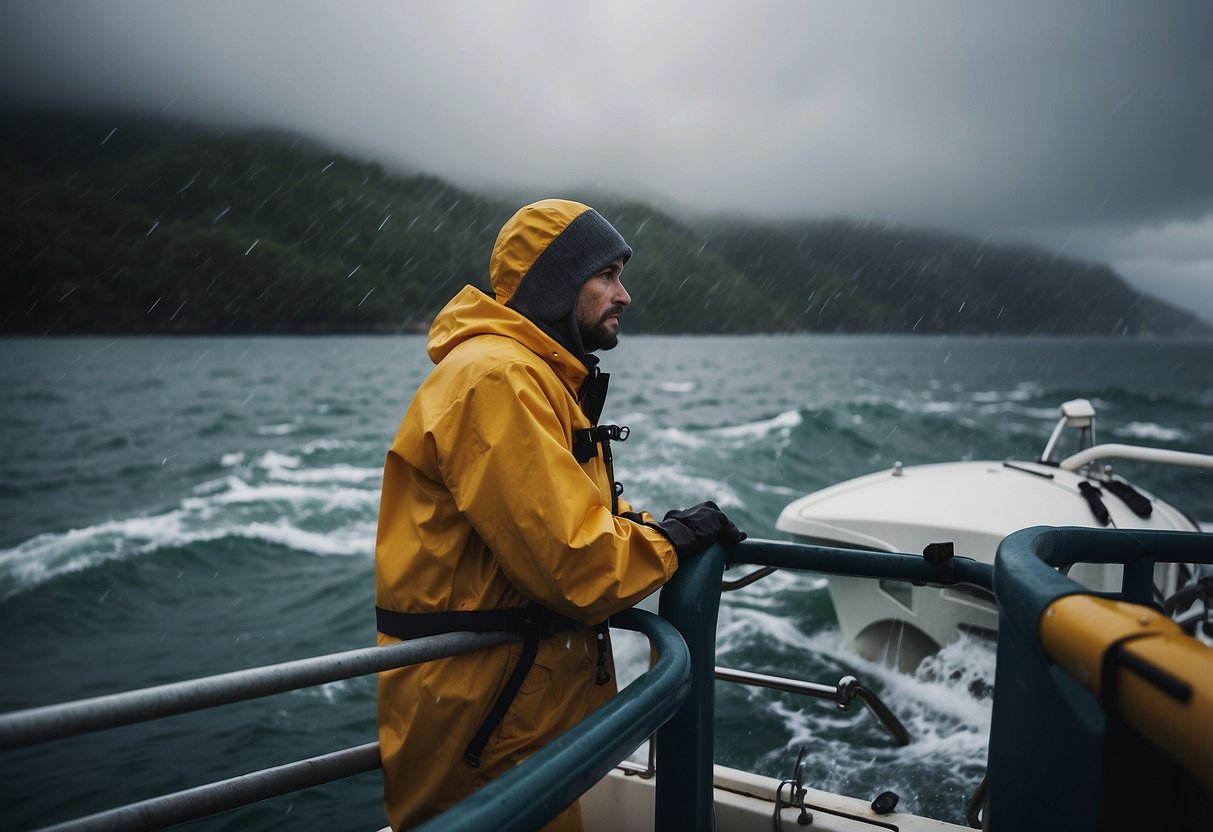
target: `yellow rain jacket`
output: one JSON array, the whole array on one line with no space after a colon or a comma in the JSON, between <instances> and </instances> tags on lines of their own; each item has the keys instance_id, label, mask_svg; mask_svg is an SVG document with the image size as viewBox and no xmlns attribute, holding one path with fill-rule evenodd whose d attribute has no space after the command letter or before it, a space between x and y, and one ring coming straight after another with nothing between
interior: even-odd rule
<instances>
[{"instance_id":1,"label":"yellow rain jacket","mask_svg":"<svg viewBox=\"0 0 1213 832\"><path fill-rule=\"evenodd\" d=\"M386 459L376 549L376 605L392 611L412 613L519 608L534 602L588 626L543 639L532 667L474 768L463 756L523 651L516 641L379 675L379 729L387 817L394 829L408 828L433 816L535 752L614 694L614 683L596 685L597 647L593 625L645 598L670 578L678 566L672 544L657 530L611 514L612 486L601 454L580 465L571 451L574 431L592 426L576 400L588 369L563 346L504 303L544 245L559 233L559 220L554 228L525 228L495 249L490 269L497 300L468 285L436 317L429 336L429 356L438 365L416 393ZM580 814L575 803L548 828L580 829ZM379 644L397 640L380 632Z\"/></svg>"}]
</instances>

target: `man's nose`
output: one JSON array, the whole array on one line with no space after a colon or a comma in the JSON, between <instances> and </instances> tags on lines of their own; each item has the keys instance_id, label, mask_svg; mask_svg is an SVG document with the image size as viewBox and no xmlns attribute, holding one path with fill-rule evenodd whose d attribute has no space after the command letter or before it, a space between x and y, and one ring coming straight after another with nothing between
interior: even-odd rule
<instances>
[{"instance_id":1,"label":"man's nose","mask_svg":"<svg viewBox=\"0 0 1213 832\"><path fill-rule=\"evenodd\" d=\"M630 294L627 291L621 282L618 285L618 289L615 296L615 302L625 306L630 304L631 300Z\"/></svg>"}]
</instances>

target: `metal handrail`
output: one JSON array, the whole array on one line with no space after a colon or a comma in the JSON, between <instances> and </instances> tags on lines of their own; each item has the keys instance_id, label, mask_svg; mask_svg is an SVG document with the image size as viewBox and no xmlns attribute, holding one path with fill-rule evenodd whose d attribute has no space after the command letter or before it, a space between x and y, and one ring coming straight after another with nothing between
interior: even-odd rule
<instances>
[{"instance_id":1,"label":"metal handrail","mask_svg":"<svg viewBox=\"0 0 1213 832\"><path fill-rule=\"evenodd\" d=\"M683 705L692 684L692 660L684 640L670 623L644 610L630 609L611 618L612 624L637 630L648 636L659 657L653 667L571 729L520 764L476 791L474 795L418 828L415 832L468 832L487 828L515 832L540 828L564 810L631 753L654 731L666 724Z\"/></svg>"},{"instance_id":2,"label":"metal handrail","mask_svg":"<svg viewBox=\"0 0 1213 832\"><path fill-rule=\"evenodd\" d=\"M133 832L137 830L154 830L235 809L263 800L375 770L380 767L379 742L354 747L122 806L41 829L37 832Z\"/></svg>"},{"instance_id":3,"label":"metal handrail","mask_svg":"<svg viewBox=\"0 0 1213 832\"><path fill-rule=\"evenodd\" d=\"M883 702L876 693L863 686L855 676L846 675L834 686L717 666L715 670L715 677L721 680L754 686L764 687L834 701L840 710L848 710L852 702L857 699L864 704L891 736L896 746L904 746L910 743L911 737L904 725Z\"/></svg>"},{"instance_id":4,"label":"metal handrail","mask_svg":"<svg viewBox=\"0 0 1213 832\"><path fill-rule=\"evenodd\" d=\"M433 636L379 647L364 648L76 701L24 710L0 716L0 750L8 750L113 727L118 727L371 674L519 639L517 633L460 633Z\"/></svg>"},{"instance_id":5,"label":"metal handrail","mask_svg":"<svg viewBox=\"0 0 1213 832\"><path fill-rule=\"evenodd\" d=\"M675 625L686 640L692 663L691 693L683 707L657 734L658 771L655 804L655 825L658 832L709 832L714 826L712 789L715 643L721 584L725 563L784 568L792 570L899 580L938 585L966 584L992 590L993 570L992 565L957 557L937 564L915 555L836 548L758 539L751 539L726 547L716 545L682 566L661 592L660 615Z\"/></svg>"},{"instance_id":6,"label":"metal handrail","mask_svg":"<svg viewBox=\"0 0 1213 832\"><path fill-rule=\"evenodd\" d=\"M104 729L137 723L397 668L519 639L519 634L459 632L327 655L73 702L31 709L0 716L0 750L14 749ZM512 804L528 789L517 786L506 801L510 823L502 823L502 816L492 816L495 828L520 830L539 826L553 818L644 741L683 702L688 684L689 664L685 646L675 629L650 613L630 609L611 619L614 626L637 630L648 636L659 654L658 663L603 706L514 771L525 769L531 778L546 759L559 776L546 771L535 782L545 783L542 797L530 796L519 807ZM378 742L366 744L115 808L48 827L42 831L148 830L193 820L376 769L380 764ZM431 828L470 829L484 821L477 812L462 811L470 820L449 819ZM477 793L476 805L486 804L501 787L502 778Z\"/></svg>"},{"instance_id":7,"label":"metal handrail","mask_svg":"<svg viewBox=\"0 0 1213 832\"><path fill-rule=\"evenodd\" d=\"M1113 805L1117 821L1137 817L1127 810L1126 798L1152 793L1149 783L1138 783L1132 795L1107 786L1123 781L1106 773L1133 755L1111 753L1105 698L1095 696L1065 667L1054 662L1042 643L1042 622L1063 598L1095 595L1149 607L1153 600L1152 574L1156 563L1213 563L1211 535L1193 532L1038 526L1013 533L1000 542L995 559L995 587L1000 613L995 689L1003 694L995 697L991 716L988 779L983 818L988 828L1019 829L1039 824L1039 806L1050 806L1050 825L1077 832L1102 828L1102 812ZM1117 593L1093 593L1057 570L1078 563L1123 564L1121 587ZM1175 819L1190 804L1168 789L1168 799L1156 801L1149 809L1150 827L1181 828ZM1020 761L1033 759L1033 777L1024 776ZM1135 635L1140 623L1124 632ZM1179 710L1168 705L1168 715Z\"/></svg>"},{"instance_id":8,"label":"metal handrail","mask_svg":"<svg viewBox=\"0 0 1213 832\"><path fill-rule=\"evenodd\" d=\"M1185 467L1191 467L1213 470L1213 455L1114 443L1108 443L1089 447L1060 461L1057 465L1062 469L1075 471L1095 461L1110 458L1125 459Z\"/></svg>"},{"instance_id":9,"label":"metal handrail","mask_svg":"<svg viewBox=\"0 0 1213 832\"><path fill-rule=\"evenodd\" d=\"M655 815L658 830L711 829L714 699L715 637L724 562L940 584L968 583L990 589L992 571L988 565L957 558L944 569L917 556L813 546L765 540L749 540L726 549L716 545L678 570L661 595L660 617L633 609L612 618L612 625L643 631L661 654L655 666L564 735L422 828L427 829L533 829L554 818L654 732L657 757L665 763L657 778ZM515 634L450 634L293 662L74 703L33 709L0 717L0 749L11 748L377 672L483 646L518 639ZM149 828L205 816L279 794L288 782L314 785L373 768L378 746L372 744L135 804L116 826L65 826L60 828Z\"/></svg>"}]
</instances>

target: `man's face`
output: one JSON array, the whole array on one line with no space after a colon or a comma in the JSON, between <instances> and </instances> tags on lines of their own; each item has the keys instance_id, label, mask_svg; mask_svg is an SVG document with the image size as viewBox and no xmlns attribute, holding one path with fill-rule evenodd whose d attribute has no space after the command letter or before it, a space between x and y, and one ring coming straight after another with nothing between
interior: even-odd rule
<instances>
[{"instance_id":1,"label":"man's face","mask_svg":"<svg viewBox=\"0 0 1213 832\"><path fill-rule=\"evenodd\" d=\"M624 309L632 300L620 280L624 264L623 259L619 259L588 279L583 286L578 296L576 308L576 318L583 347L588 352L613 349L618 343L619 319Z\"/></svg>"}]
</instances>

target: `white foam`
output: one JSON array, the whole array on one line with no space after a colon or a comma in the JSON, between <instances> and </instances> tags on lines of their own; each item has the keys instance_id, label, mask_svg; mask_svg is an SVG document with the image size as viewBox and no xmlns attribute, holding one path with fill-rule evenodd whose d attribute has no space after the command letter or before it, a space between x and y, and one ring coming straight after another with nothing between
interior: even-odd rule
<instances>
[{"instance_id":1,"label":"white foam","mask_svg":"<svg viewBox=\"0 0 1213 832\"><path fill-rule=\"evenodd\" d=\"M683 382L664 382L659 385L659 389L665 392L683 394L693 392L696 386L695 382Z\"/></svg>"},{"instance_id":2,"label":"white foam","mask_svg":"<svg viewBox=\"0 0 1213 832\"><path fill-rule=\"evenodd\" d=\"M294 550L313 554L346 556L372 553L374 549L374 538L373 523L367 529L328 531L321 533L307 531L294 526L284 517L272 523L254 523L230 530L226 536L240 537L278 544Z\"/></svg>"},{"instance_id":3,"label":"white foam","mask_svg":"<svg viewBox=\"0 0 1213 832\"><path fill-rule=\"evenodd\" d=\"M307 469L302 471L280 470L271 472L270 476L277 480L302 483L331 482L367 482L381 478L382 470L378 468L362 468L343 463L325 468Z\"/></svg>"},{"instance_id":4,"label":"white foam","mask_svg":"<svg viewBox=\"0 0 1213 832\"><path fill-rule=\"evenodd\" d=\"M789 410L769 419L748 423L711 429L707 432L713 436L731 439L761 439L777 431L788 431L802 424L803 418L798 410Z\"/></svg>"},{"instance_id":5,"label":"white foam","mask_svg":"<svg viewBox=\"0 0 1213 832\"><path fill-rule=\"evenodd\" d=\"M159 551L229 538L259 540L284 546L296 551L325 556L370 554L374 549L374 520L320 533L298 528L285 516L271 522L212 522L215 513L206 506L192 505L159 515L118 520L56 534L39 535L11 549L0 552L0 601L60 576L93 568L106 562L151 554Z\"/></svg>"},{"instance_id":6,"label":"white foam","mask_svg":"<svg viewBox=\"0 0 1213 832\"><path fill-rule=\"evenodd\" d=\"M1114 429L1115 434L1144 440L1168 442L1176 442L1185 440L1188 436L1185 431L1179 429L1166 427L1150 422L1132 422Z\"/></svg>"},{"instance_id":7,"label":"white foam","mask_svg":"<svg viewBox=\"0 0 1213 832\"><path fill-rule=\"evenodd\" d=\"M221 506L245 504L287 503L298 510L310 504L327 511L335 508L377 505L379 493L366 489L313 487L309 484L288 484L276 482L261 484L249 484L237 477L230 477L225 481L228 491L215 493L204 498L187 498L182 505L191 510L198 510L204 505Z\"/></svg>"},{"instance_id":8,"label":"white foam","mask_svg":"<svg viewBox=\"0 0 1213 832\"><path fill-rule=\"evenodd\" d=\"M709 498L722 508L744 508L745 504L740 495L725 482L689 474L667 467L650 467L635 471L623 468L619 468L621 480L631 485L647 486L651 489L673 494L678 502L692 504Z\"/></svg>"},{"instance_id":9,"label":"white foam","mask_svg":"<svg viewBox=\"0 0 1213 832\"><path fill-rule=\"evenodd\" d=\"M907 811L914 811L914 785L896 786L897 772L946 767L957 777L970 778L965 787L975 786L986 759L992 700L973 695L968 686L975 678L993 680L993 650L983 642L966 640L944 649L935 675L909 676L860 658L845 645L838 631L820 632L794 646L799 652L807 648L834 660L854 673L868 688L876 690L910 732L911 743L904 747L853 742L858 730L868 734L879 730L867 710L853 705L846 714L823 704L790 704L754 689L746 689L752 704L783 724L789 736L785 746L768 752L763 758L772 764L791 763L797 748L807 747L806 765L816 771L814 786L847 794L855 783L870 780L872 773L907 798ZM772 631L760 630L761 636L785 640L788 634L782 627Z\"/></svg>"},{"instance_id":10,"label":"white foam","mask_svg":"<svg viewBox=\"0 0 1213 832\"><path fill-rule=\"evenodd\" d=\"M991 403L998 402L1022 402L1039 396L1042 392L1041 388L1034 382L1022 382L1011 391L979 391L968 394L969 398L975 402Z\"/></svg>"},{"instance_id":11,"label":"white foam","mask_svg":"<svg viewBox=\"0 0 1213 832\"><path fill-rule=\"evenodd\" d=\"M653 432L653 438L661 442L691 449L701 448L708 444L708 440L704 437L676 428L664 428Z\"/></svg>"},{"instance_id":12,"label":"white foam","mask_svg":"<svg viewBox=\"0 0 1213 832\"><path fill-rule=\"evenodd\" d=\"M326 439L316 439L308 442L300 448L300 452L305 455L311 455L315 453L329 451L348 449L361 447L360 443L350 440Z\"/></svg>"},{"instance_id":13,"label":"white foam","mask_svg":"<svg viewBox=\"0 0 1213 832\"><path fill-rule=\"evenodd\" d=\"M274 543L301 552L325 556L373 553L378 490L348 484L375 481L380 471L343 465L309 471L290 468L295 458L272 453L262 458L274 476L295 477L300 482L249 482L234 474L202 483L173 510L160 514L107 521L85 528L40 535L0 553L0 600L62 575L96 567L108 561L228 538L243 538ZM333 526L333 517L339 518L337 527L316 531L308 525Z\"/></svg>"},{"instance_id":14,"label":"white foam","mask_svg":"<svg viewBox=\"0 0 1213 832\"><path fill-rule=\"evenodd\" d=\"M798 497L804 495L804 491L781 485L771 485L759 482L754 482L750 485L755 491L789 497Z\"/></svg>"},{"instance_id":15,"label":"white foam","mask_svg":"<svg viewBox=\"0 0 1213 832\"><path fill-rule=\"evenodd\" d=\"M272 471L283 468L293 469L298 467L302 461L299 457L292 456L273 451L267 451L257 460L256 465L261 468Z\"/></svg>"},{"instance_id":16,"label":"white foam","mask_svg":"<svg viewBox=\"0 0 1213 832\"><path fill-rule=\"evenodd\" d=\"M280 423L282 424L258 426L257 431L259 435L284 435L292 433L298 426L293 423Z\"/></svg>"}]
</instances>

